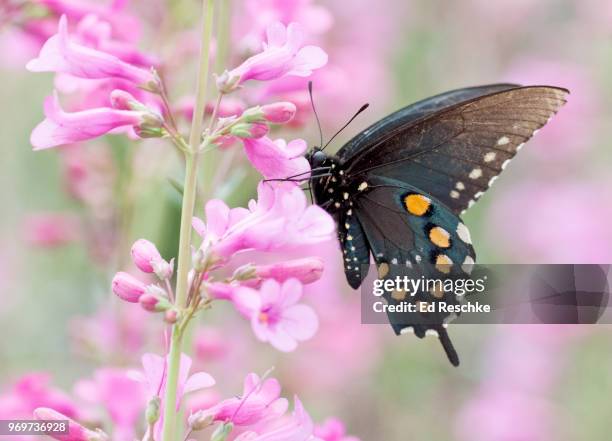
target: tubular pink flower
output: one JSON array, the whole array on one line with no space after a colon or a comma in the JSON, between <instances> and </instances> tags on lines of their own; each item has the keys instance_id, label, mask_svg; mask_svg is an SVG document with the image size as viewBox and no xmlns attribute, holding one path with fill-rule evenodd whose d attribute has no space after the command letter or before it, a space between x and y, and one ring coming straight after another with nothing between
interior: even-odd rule
<instances>
[{"instance_id":1,"label":"tubular pink flower","mask_svg":"<svg viewBox=\"0 0 612 441\"><path fill-rule=\"evenodd\" d=\"M42 407L35 409L34 414L35 418L39 420L56 421L68 421L68 434L59 434L49 433L49 436L60 441L104 441L108 439L101 431L94 432L86 428L64 415L49 408Z\"/></svg>"},{"instance_id":2,"label":"tubular pink flower","mask_svg":"<svg viewBox=\"0 0 612 441\"><path fill-rule=\"evenodd\" d=\"M127 80L142 86L150 86L156 83L153 74L149 71L129 64L110 54L81 45L71 40L68 33L66 15L60 17L58 33L50 38L43 46L38 57L32 60L26 65L27 69L33 72L52 72L68 74L79 78L92 79L107 79L111 78Z\"/></svg>"},{"instance_id":3,"label":"tubular pink flower","mask_svg":"<svg viewBox=\"0 0 612 441\"><path fill-rule=\"evenodd\" d=\"M234 441L319 441L313 434L314 425L311 418L296 395L294 398L294 411L290 418L271 421L256 430L252 430L243 433L236 437Z\"/></svg>"},{"instance_id":4,"label":"tubular pink flower","mask_svg":"<svg viewBox=\"0 0 612 441\"><path fill-rule=\"evenodd\" d=\"M127 273L123 272L118 272L114 277L112 281L112 289L115 294L122 299L128 302L137 303L142 295L145 293L146 285L139 280Z\"/></svg>"},{"instance_id":5,"label":"tubular pink flower","mask_svg":"<svg viewBox=\"0 0 612 441\"><path fill-rule=\"evenodd\" d=\"M322 441L359 441L359 439L355 437L347 435L345 425L339 419L335 418L328 418L323 424L315 426L314 435Z\"/></svg>"},{"instance_id":6,"label":"tubular pink flower","mask_svg":"<svg viewBox=\"0 0 612 441\"><path fill-rule=\"evenodd\" d=\"M146 273L153 273L155 270L155 265L159 264L163 259L156 247L153 243L145 239L138 239L133 245L131 249L132 260L137 267L142 271Z\"/></svg>"},{"instance_id":7,"label":"tubular pink flower","mask_svg":"<svg viewBox=\"0 0 612 441\"><path fill-rule=\"evenodd\" d=\"M168 357L162 357L155 354L147 353L142 356L143 372L133 372L132 377L145 385L149 397L159 396L162 400L160 408L163 409L163 397L165 397L166 385L168 370ZM210 374L203 372L199 372L189 375L192 364L192 359L182 352L180 360L180 371L178 375L177 395L176 398L177 412L180 407L184 395L211 387L215 384L215 380ZM163 425L163 413L155 425L155 439L160 439L161 432Z\"/></svg>"},{"instance_id":8,"label":"tubular pink flower","mask_svg":"<svg viewBox=\"0 0 612 441\"><path fill-rule=\"evenodd\" d=\"M288 404L286 399L280 397L281 386L276 379L267 379L262 382L257 374L251 373L244 379L244 386L242 396L224 400L210 408L205 410L205 416L211 416L214 421L227 421L239 426L246 426L254 424L268 418L274 418L282 416L286 411Z\"/></svg>"},{"instance_id":9,"label":"tubular pink flower","mask_svg":"<svg viewBox=\"0 0 612 441\"><path fill-rule=\"evenodd\" d=\"M282 124L291 121L294 117L297 110L296 105L290 102L279 102L270 104L261 107L261 110L265 119L269 122Z\"/></svg>"},{"instance_id":10,"label":"tubular pink flower","mask_svg":"<svg viewBox=\"0 0 612 441\"><path fill-rule=\"evenodd\" d=\"M291 177L296 177L296 180L308 179L310 168L310 163L301 155L307 150L307 145L305 141L301 139L296 139L287 143L282 139L278 139L274 141L265 136L257 139L248 138L243 139L246 155L253 166L267 179L279 179Z\"/></svg>"},{"instance_id":11,"label":"tubular pink flower","mask_svg":"<svg viewBox=\"0 0 612 441\"><path fill-rule=\"evenodd\" d=\"M303 46L304 34L297 23L290 23L287 28L279 21L267 27L267 44L264 44L264 50L246 60L239 66L219 78L218 85L223 90L228 86L232 89L249 80L269 81L286 76L296 76L305 77L310 75L312 71L322 67L327 63L328 56L322 49L316 46Z\"/></svg>"},{"instance_id":12,"label":"tubular pink flower","mask_svg":"<svg viewBox=\"0 0 612 441\"><path fill-rule=\"evenodd\" d=\"M128 126L137 126L145 120L145 113L138 111L120 110L109 108L98 108L70 113L64 111L60 106L56 92L45 100L44 110L46 118L34 128L30 140L35 150L45 149L57 146L95 138L104 135L117 128Z\"/></svg>"},{"instance_id":13,"label":"tubular pink flower","mask_svg":"<svg viewBox=\"0 0 612 441\"><path fill-rule=\"evenodd\" d=\"M305 258L280 262L273 264L257 266L255 269L257 276L263 279L274 279L281 282L291 278L295 278L303 284L313 283L321 278L323 270L323 260L316 257L309 257Z\"/></svg>"},{"instance_id":14,"label":"tubular pink flower","mask_svg":"<svg viewBox=\"0 0 612 441\"><path fill-rule=\"evenodd\" d=\"M319 243L331 239L335 230L334 220L322 209L315 205L308 205L306 197L300 188L290 183L284 183L277 185L261 182L258 186L258 202L250 201L248 210L242 208L230 209L221 200L212 200L206 205L207 229L202 246L210 246L217 257L227 259L239 251L250 250L266 251L285 250L305 245Z\"/></svg>"},{"instance_id":15,"label":"tubular pink flower","mask_svg":"<svg viewBox=\"0 0 612 441\"><path fill-rule=\"evenodd\" d=\"M135 438L135 430L139 423L147 400L144 385L140 382L130 377L130 371L114 368L103 368L95 371L93 378L79 381L75 386L75 393L84 401L92 405L104 407L113 423L113 439L120 440L131 440Z\"/></svg>"},{"instance_id":16,"label":"tubular pink flower","mask_svg":"<svg viewBox=\"0 0 612 441\"><path fill-rule=\"evenodd\" d=\"M138 40L141 28L141 24L139 19L125 11L126 1L98 2L90 1L84 2L81 0L35 0L35 2L43 5L57 15L66 15L71 19L80 20L90 16L98 17L110 24L114 35L123 41L134 42Z\"/></svg>"},{"instance_id":17,"label":"tubular pink flower","mask_svg":"<svg viewBox=\"0 0 612 441\"><path fill-rule=\"evenodd\" d=\"M302 296L302 285L295 279L289 279L281 285L273 279L264 281L259 291L244 287L237 289L232 299L237 309L251 320L251 326L256 336L260 341L268 342L280 351L289 352L297 349L297 342L310 339L315 333L318 327L318 319L313 309L308 306L297 303Z\"/></svg>"}]
</instances>

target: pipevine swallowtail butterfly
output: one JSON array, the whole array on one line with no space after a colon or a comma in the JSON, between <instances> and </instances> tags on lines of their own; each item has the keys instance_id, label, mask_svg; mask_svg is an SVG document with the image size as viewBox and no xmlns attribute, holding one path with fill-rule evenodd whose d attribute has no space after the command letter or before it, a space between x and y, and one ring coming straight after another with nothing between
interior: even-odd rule
<instances>
[{"instance_id":1,"label":"pipevine swallowtail butterfly","mask_svg":"<svg viewBox=\"0 0 612 441\"><path fill-rule=\"evenodd\" d=\"M450 265L456 272L475 262L475 254L468 229L459 216L487 190L517 152L565 103L566 89L547 86L522 86L514 84L495 84L455 90L425 99L395 112L358 134L333 155L323 152L324 146L315 148L306 155L312 168L310 178L314 201L335 218L338 226L338 237L343 253L345 275L350 286L356 290L361 284L372 255L381 278L390 277L394 264L419 267L425 276L435 277L442 265ZM459 359L446 330L447 315L441 314L435 323L404 323L389 313L389 321L397 335L411 329L419 339L428 334L437 335L451 363L457 367ZM458 302L454 293L419 292L409 301ZM398 302L397 297L385 295L387 303Z\"/></svg>"}]
</instances>

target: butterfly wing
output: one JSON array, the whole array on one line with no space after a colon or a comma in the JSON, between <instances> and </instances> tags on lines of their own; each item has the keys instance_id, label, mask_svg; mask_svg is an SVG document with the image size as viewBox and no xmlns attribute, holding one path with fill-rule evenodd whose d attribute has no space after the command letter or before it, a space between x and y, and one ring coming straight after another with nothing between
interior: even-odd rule
<instances>
[{"instance_id":1,"label":"butterfly wing","mask_svg":"<svg viewBox=\"0 0 612 441\"><path fill-rule=\"evenodd\" d=\"M348 143L338 153L348 178L357 181L368 180L368 176L375 174L395 179L409 184L429 194L457 213L462 212L482 195L526 141L553 116L566 101L567 90L555 87L541 86L515 87L511 85L497 85L452 92L432 101L398 111L362 133ZM457 102L467 96L471 98Z\"/></svg>"},{"instance_id":2,"label":"butterfly wing","mask_svg":"<svg viewBox=\"0 0 612 441\"><path fill-rule=\"evenodd\" d=\"M355 214L365 233L367 241L379 269L379 277L392 279L409 274L415 281L423 276L427 279L461 276L466 277L475 259L475 255L467 228L450 209L417 188L387 177L371 176L367 190L359 194L354 200ZM421 339L430 331L435 331L441 341L450 361L458 365L458 359L443 324L449 318L448 314L435 312L418 321L414 321L414 314L407 318L402 313L389 313L389 320L397 335L406 329L411 329ZM443 301L454 305L460 301L452 292L431 292L419 291L408 297L403 293L385 294L385 299L391 304L403 301L437 303Z\"/></svg>"}]
</instances>

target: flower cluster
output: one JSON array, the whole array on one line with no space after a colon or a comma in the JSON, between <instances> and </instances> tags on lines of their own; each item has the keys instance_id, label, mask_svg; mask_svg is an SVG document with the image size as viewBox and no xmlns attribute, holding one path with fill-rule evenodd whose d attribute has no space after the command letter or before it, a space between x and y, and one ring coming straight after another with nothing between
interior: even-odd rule
<instances>
[{"instance_id":1,"label":"flower cluster","mask_svg":"<svg viewBox=\"0 0 612 441\"><path fill-rule=\"evenodd\" d=\"M19 408L18 414L32 412L38 419L70 419L70 433L57 439L100 441L106 440L129 441L143 433L143 441L167 441L182 429L192 432L209 431L211 440L348 441L342 424L334 419L317 428L296 396L292 413L276 379L247 375L242 396L224 399L214 390L215 380L204 371L189 375L193 360L183 352L183 335L194 318L219 302L230 302L238 313L249 321L255 337L283 352L295 351L299 343L314 337L320 323L313 307L305 304L305 286L320 279L324 267L322 257L312 249L333 239L336 224L322 208L309 204L299 184L309 178L310 166L304 155L308 146L305 140L279 138L274 131L295 127L298 112L303 112L304 80L327 64L329 55L317 45L306 44L314 30L297 22L299 8L326 16L324 10L305 3L291 13L260 24L261 47L250 46L241 61L215 75L218 98L206 102L207 63L201 61L196 94L173 102L168 89L169 59L161 60L138 49L138 21L122 9L123 1L104 6L76 1L38 1L46 12L38 55L27 63L28 71L55 73L54 91L44 102L44 120L33 129L30 139L35 151L62 146L69 192L107 225L130 224L122 212L129 212L132 193L116 207L106 190L125 180L125 163L100 174L95 169L106 160L89 154L84 142L110 135L124 135L129 140L152 138L171 141L185 165L185 184L176 186L183 199L177 258L165 259L153 242L140 238L131 247L132 271L123 260L111 283L112 292L127 304L139 304L138 315L125 315L136 319L162 317L167 352L163 356L147 354L142 358L142 372L108 366L97 370L91 378L77 382L73 399L56 392L38 392L39 398ZM222 198L204 200L204 218L194 216L198 187L198 164L212 148L228 158L230 166L220 169L212 184L222 182L232 165L228 147L242 144L245 159L264 178L257 184L257 196L244 207L231 208ZM60 229L49 215L30 226L32 241L49 246L80 239L86 233L86 222L69 224ZM107 335L108 315L85 318L82 341L104 347L90 335L102 329L110 341L121 342L121 335ZM107 237L117 253L130 233L129 228L118 236ZM201 60L208 60L212 45L203 37ZM129 348L142 346L142 335L137 332L136 342L124 342ZM190 136L184 136L184 122L192 120ZM136 173L138 168L128 162L127 173ZM179 418L183 409L189 412L186 422ZM101 431L101 421L112 422Z\"/></svg>"},{"instance_id":2,"label":"flower cluster","mask_svg":"<svg viewBox=\"0 0 612 441\"><path fill-rule=\"evenodd\" d=\"M359 441L353 437L347 436L342 422L335 418L330 418L320 425L315 424L298 397L294 397L293 411L289 413L289 400L281 396L281 385L277 379L250 373L245 377L242 394L224 400L219 393L213 393L213 398L197 399L215 386L215 380L206 372L198 372L190 375L191 359L183 353L179 380L178 401L187 400L188 415L187 422L189 433L200 432L210 433L210 440L259 441L272 440L295 441ZM37 419L49 421L69 421L69 434L51 435L61 441L87 441L130 440L134 438L134 428L137 424L137 420L144 410L148 436L158 439L163 423L163 415L160 410L167 379L167 360L154 354L145 354L142 359L143 371L131 371L106 369L97 371L93 379L80 381L76 389L77 401L90 412L90 416L96 415L96 409L103 408L113 425L113 431L110 435L100 429L92 430L76 421L84 416L73 411L74 406L59 408L51 403L36 407L32 413Z\"/></svg>"}]
</instances>

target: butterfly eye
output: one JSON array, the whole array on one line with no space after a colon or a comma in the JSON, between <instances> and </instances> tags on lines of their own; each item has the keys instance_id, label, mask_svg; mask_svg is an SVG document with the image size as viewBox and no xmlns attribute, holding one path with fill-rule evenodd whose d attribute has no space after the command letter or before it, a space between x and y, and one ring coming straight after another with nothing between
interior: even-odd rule
<instances>
[{"instance_id":1,"label":"butterfly eye","mask_svg":"<svg viewBox=\"0 0 612 441\"><path fill-rule=\"evenodd\" d=\"M310 158L310 163L312 168L316 168L321 166L326 160L327 156L324 152L320 150L315 150L317 151L314 151Z\"/></svg>"}]
</instances>

